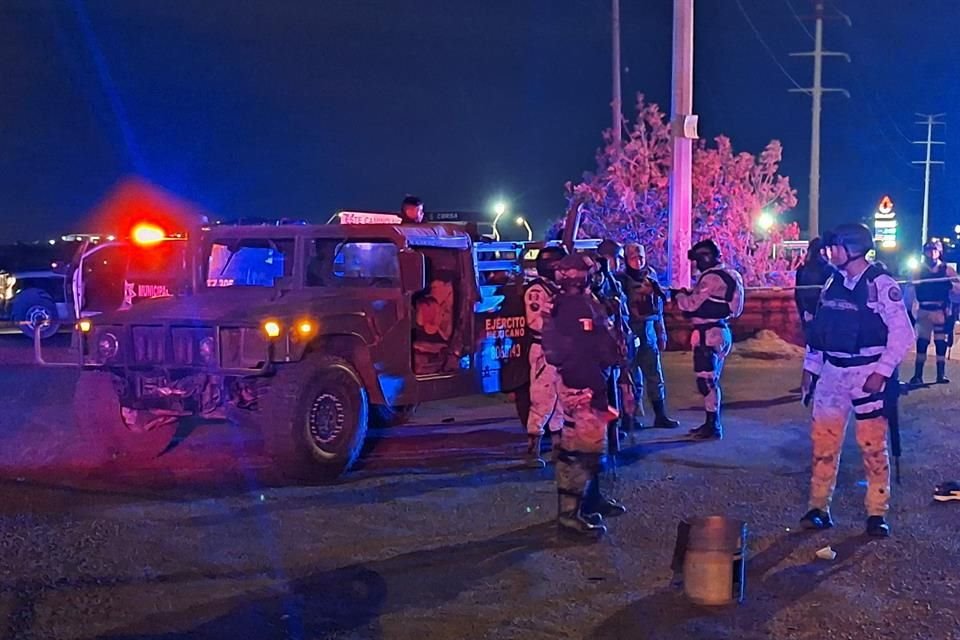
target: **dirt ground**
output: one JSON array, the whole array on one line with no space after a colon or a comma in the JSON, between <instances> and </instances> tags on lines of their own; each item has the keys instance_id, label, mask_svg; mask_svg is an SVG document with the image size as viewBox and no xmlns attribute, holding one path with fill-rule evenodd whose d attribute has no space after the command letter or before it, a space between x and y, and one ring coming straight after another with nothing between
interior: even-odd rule
<instances>
[{"instance_id":1,"label":"dirt ground","mask_svg":"<svg viewBox=\"0 0 960 640\"><path fill-rule=\"evenodd\" d=\"M182 429L173 440L145 442L139 456L126 457L79 431L73 411L75 372L32 367L28 346L17 336L0 337L0 384L5 409L0 416L0 638L376 638L395 639L472 638L521 639L845 638L960 639L958 528L960 503L933 504L930 490L940 480L960 477L960 438L955 437L959 382L914 391L902 399L903 484L894 488L891 539L877 541L864 538L862 469L852 434L848 434L834 511L839 526L825 533L799 533L795 525L805 510L809 468L808 413L797 400L800 360L733 357L725 373L725 440L692 445L661 429L640 433L639 444L622 455L611 489L631 510L610 523L610 534L596 545L575 544L557 535L553 522L557 502L551 472L518 468L524 437L505 398L476 398L422 407L413 425L375 432L358 468L333 487L272 485L257 437L218 423ZM737 606L709 610L688 603L669 568L678 521L708 513L739 517L749 524L749 553L745 602ZM701 421L688 353L670 353L666 363L671 406L687 428ZM835 561L816 560L815 551L829 543L838 553Z\"/></svg>"}]
</instances>

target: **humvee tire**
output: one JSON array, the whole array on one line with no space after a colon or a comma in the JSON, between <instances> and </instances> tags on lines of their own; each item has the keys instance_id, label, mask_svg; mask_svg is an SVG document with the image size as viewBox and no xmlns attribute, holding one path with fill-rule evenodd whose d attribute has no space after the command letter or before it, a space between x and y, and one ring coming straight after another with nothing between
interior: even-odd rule
<instances>
[{"instance_id":1,"label":"humvee tire","mask_svg":"<svg viewBox=\"0 0 960 640\"><path fill-rule=\"evenodd\" d=\"M368 394L359 375L349 362L341 358L313 353L300 362L277 365L277 371L259 395L257 410L247 413L257 422L264 439L266 451L272 458L280 475L297 480L316 481L333 481L350 468L359 456L367 432L369 416Z\"/></svg>"},{"instance_id":2,"label":"humvee tire","mask_svg":"<svg viewBox=\"0 0 960 640\"><path fill-rule=\"evenodd\" d=\"M81 371L75 388L73 405L75 422L78 429L77 438L81 446L85 445L104 461L113 461L121 459L143 459L154 458L163 452L170 444L176 431L175 421L141 433L131 431L124 423L118 398L110 374L93 371Z\"/></svg>"},{"instance_id":3,"label":"humvee tire","mask_svg":"<svg viewBox=\"0 0 960 640\"><path fill-rule=\"evenodd\" d=\"M45 292L37 290L26 290L17 295L13 301L11 314L13 319L27 337L33 339L35 332L39 329L41 338L45 340L57 334L60 328L59 312L53 299Z\"/></svg>"},{"instance_id":4,"label":"humvee tire","mask_svg":"<svg viewBox=\"0 0 960 640\"><path fill-rule=\"evenodd\" d=\"M370 420L375 426L382 427L387 427L400 425L409 421L416 411L419 405L399 405L395 406L383 405L371 405Z\"/></svg>"}]
</instances>

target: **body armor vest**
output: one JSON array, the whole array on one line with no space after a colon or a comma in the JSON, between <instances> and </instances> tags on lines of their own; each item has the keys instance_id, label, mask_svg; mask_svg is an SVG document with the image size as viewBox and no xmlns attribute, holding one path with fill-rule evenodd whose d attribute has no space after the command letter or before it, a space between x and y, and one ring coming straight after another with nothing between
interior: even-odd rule
<instances>
[{"instance_id":1,"label":"body armor vest","mask_svg":"<svg viewBox=\"0 0 960 640\"><path fill-rule=\"evenodd\" d=\"M845 288L842 274L836 275L822 294L819 306L810 327L809 345L816 350L857 355L862 348L884 346L887 342L888 330L880 315L869 307L868 303L877 301L877 288L874 279L886 273L875 265L870 265L852 290Z\"/></svg>"}]
</instances>

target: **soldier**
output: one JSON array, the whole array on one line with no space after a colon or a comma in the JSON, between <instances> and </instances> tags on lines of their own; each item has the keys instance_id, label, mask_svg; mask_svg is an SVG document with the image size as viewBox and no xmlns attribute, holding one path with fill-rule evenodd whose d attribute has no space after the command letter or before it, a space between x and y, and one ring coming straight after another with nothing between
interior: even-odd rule
<instances>
[{"instance_id":1,"label":"soldier","mask_svg":"<svg viewBox=\"0 0 960 640\"><path fill-rule=\"evenodd\" d=\"M695 263L700 275L692 292L685 289L674 293L678 306L692 322L693 328L691 339L698 390L704 398L706 421L699 427L689 432L694 439L722 439L723 433L720 417L721 397L720 379L724 362L732 347L732 336L728 323L728 319L739 317L743 310L744 290L741 275L723 263L719 247L710 239L697 242L688 253L688 258Z\"/></svg>"},{"instance_id":2,"label":"soldier","mask_svg":"<svg viewBox=\"0 0 960 640\"><path fill-rule=\"evenodd\" d=\"M867 260L866 255L874 246L872 232L863 224L844 224L825 237L831 261L840 271L826 283L810 329L811 346L804 363L803 394L809 396L814 375L820 377L814 396L812 429L813 457L809 510L800 521L807 529L826 529L833 525L830 510L848 418L852 408L856 424L856 438L861 450L867 480L866 505L868 535L889 536L890 529L884 518L889 506L890 476L887 442L889 399L885 399L884 392L899 393L896 371L914 338L900 288L893 277Z\"/></svg>"},{"instance_id":3,"label":"soldier","mask_svg":"<svg viewBox=\"0 0 960 640\"><path fill-rule=\"evenodd\" d=\"M544 322L543 345L547 361L557 367L560 378L558 385L559 402L564 412L560 449L556 461L556 475L558 495L558 524L561 530L585 536L595 536L605 532L604 517L622 514L626 509L616 501L601 496L598 476L602 469L607 437L607 424L617 416L606 401L607 374L610 368L619 361L619 351L605 310L588 291L588 279L591 261L580 254L571 254L559 262L555 271L562 293L555 298L552 313Z\"/></svg>"},{"instance_id":4,"label":"soldier","mask_svg":"<svg viewBox=\"0 0 960 640\"><path fill-rule=\"evenodd\" d=\"M645 251L642 245L630 242L626 247L626 269L619 277L627 303L630 328L636 343L630 367L633 377L634 395L638 414L642 413L643 392L645 384L648 397L654 410L655 419L652 426L658 428L679 428L679 422L666 415L665 386L661 361L661 352L666 348L667 338L663 314L665 295L659 284L656 273L645 261Z\"/></svg>"},{"instance_id":5,"label":"soldier","mask_svg":"<svg viewBox=\"0 0 960 640\"><path fill-rule=\"evenodd\" d=\"M550 314L554 299L559 293L559 287L555 281L555 266L566 254L565 248L558 246L550 246L541 250L536 259L537 277L526 285L524 295L526 325L531 337L529 353L530 377L530 408L525 426L528 434L527 465L533 468L543 468L546 464L539 454L545 428L549 428L550 438L555 458L560 445L560 434L563 423L563 414L558 404L557 384L558 376L556 368L545 360L542 343L542 330L544 318Z\"/></svg>"},{"instance_id":6,"label":"soldier","mask_svg":"<svg viewBox=\"0 0 960 640\"><path fill-rule=\"evenodd\" d=\"M423 202L418 196L408 195L403 199L400 210L401 224L417 224L422 223L424 217Z\"/></svg>"},{"instance_id":7,"label":"soldier","mask_svg":"<svg viewBox=\"0 0 960 640\"><path fill-rule=\"evenodd\" d=\"M795 301L802 326L805 332L809 323L811 322L819 301L822 287L835 271L824 254L823 241L818 237L810 240L808 246L804 261L796 270L796 278Z\"/></svg>"},{"instance_id":8,"label":"soldier","mask_svg":"<svg viewBox=\"0 0 960 640\"><path fill-rule=\"evenodd\" d=\"M923 385L923 372L932 333L935 346L937 384L949 384L945 374L946 354L948 346L948 332L952 333L952 323L950 316L952 312L951 293L960 293L960 281L955 270L942 261L942 244L938 241L929 241L924 246L924 263L920 266L919 282L914 285L914 294L919 307L916 314L916 351L915 372L910 381L910 385Z\"/></svg>"},{"instance_id":9,"label":"soldier","mask_svg":"<svg viewBox=\"0 0 960 640\"><path fill-rule=\"evenodd\" d=\"M626 305L626 298L619 276L621 268L623 250L619 243L610 239L604 239L597 248L599 268L594 274L594 280L591 288L594 294L605 307L614 329L614 335L620 350L621 358L617 365L612 368L608 381L608 402L620 412L619 424L610 424L613 452L619 451L619 438L622 434L618 428L635 412L635 399L630 365L635 347L635 338L631 333L629 325L629 312Z\"/></svg>"}]
</instances>

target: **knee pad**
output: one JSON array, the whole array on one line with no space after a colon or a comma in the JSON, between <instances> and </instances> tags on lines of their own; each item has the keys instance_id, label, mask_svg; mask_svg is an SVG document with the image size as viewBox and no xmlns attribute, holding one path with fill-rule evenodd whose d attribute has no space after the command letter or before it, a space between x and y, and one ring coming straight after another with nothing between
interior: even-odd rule
<instances>
[{"instance_id":1,"label":"knee pad","mask_svg":"<svg viewBox=\"0 0 960 640\"><path fill-rule=\"evenodd\" d=\"M694 372L713 372L716 368L716 352L710 347L697 346L694 350L693 356L694 360Z\"/></svg>"},{"instance_id":2,"label":"knee pad","mask_svg":"<svg viewBox=\"0 0 960 640\"><path fill-rule=\"evenodd\" d=\"M706 378L698 377L697 380L697 388L701 395L705 397L709 395L713 387L711 383L712 381Z\"/></svg>"}]
</instances>

